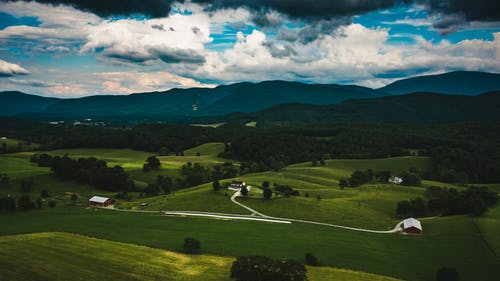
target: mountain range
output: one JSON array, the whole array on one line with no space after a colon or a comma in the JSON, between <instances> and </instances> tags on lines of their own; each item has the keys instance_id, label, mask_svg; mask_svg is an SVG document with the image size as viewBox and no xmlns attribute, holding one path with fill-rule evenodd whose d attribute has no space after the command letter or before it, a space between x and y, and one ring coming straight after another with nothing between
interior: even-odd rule
<instances>
[{"instance_id":1,"label":"mountain range","mask_svg":"<svg viewBox=\"0 0 500 281\"><path fill-rule=\"evenodd\" d=\"M49 98L17 92L0 92L0 115L24 117L40 120L71 120L87 118L128 122L138 122L159 121L181 123L211 120L241 120L253 119L262 121L267 120L274 124L286 122L277 120L281 115L293 123L316 122L356 121L361 122L373 120L398 122L398 118L411 122L410 115L416 120L439 122L444 121L449 122L467 116L467 103L471 104L488 102L488 97L496 98L497 94L493 93L481 95L486 92L500 90L500 74L461 71L435 75L403 79L379 89L374 89L353 85L323 84L306 84L298 82L268 81L257 83L246 82L219 86L213 89L205 88L173 89L163 92L142 93L127 95L100 95L69 99ZM488 116L492 106L485 105L481 116ZM478 98L469 100L459 95L472 96L482 95ZM460 118L448 117L453 115L460 114ZM432 114L425 113L434 110L438 110ZM441 118L437 114L439 110L447 111L439 113ZM405 95L416 92L419 94ZM406 117L402 118L402 112Z\"/></svg>"}]
</instances>

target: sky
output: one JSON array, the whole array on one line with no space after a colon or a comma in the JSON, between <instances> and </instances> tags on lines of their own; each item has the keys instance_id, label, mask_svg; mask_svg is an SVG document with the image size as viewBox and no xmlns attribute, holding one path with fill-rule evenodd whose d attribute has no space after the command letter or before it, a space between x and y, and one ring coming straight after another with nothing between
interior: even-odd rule
<instances>
[{"instance_id":1,"label":"sky","mask_svg":"<svg viewBox=\"0 0 500 281\"><path fill-rule=\"evenodd\" d=\"M106 94L122 95L141 92L164 91L173 88L208 87L245 81L283 80L310 83L354 84L377 88L402 78L461 70L500 72L500 0L270 0L180 0L47 0L25 1L0 0L0 91L17 90L33 94L66 98Z\"/></svg>"}]
</instances>

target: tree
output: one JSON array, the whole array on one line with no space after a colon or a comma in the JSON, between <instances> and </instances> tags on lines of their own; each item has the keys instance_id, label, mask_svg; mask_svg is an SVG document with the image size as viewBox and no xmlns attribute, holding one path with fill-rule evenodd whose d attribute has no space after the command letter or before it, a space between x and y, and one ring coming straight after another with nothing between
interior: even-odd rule
<instances>
[{"instance_id":1,"label":"tree","mask_svg":"<svg viewBox=\"0 0 500 281\"><path fill-rule=\"evenodd\" d=\"M453 268L445 267L441 267L436 273L436 281L458 281L460 280L458 272Z\"/></svg>"},{"instance_id":2,"label":"tree","mask_svg":"<svg viewBox=\"0 0 500 281\"><path fill-rule=\"evenodd\" d=\"M221 186L220 187L220 182L217 180L212 183L214 193L215 192L216 192L220 190Z\"/></svg>"},{"instance_id":3,"label":"tree","mask_svg":"<svg viewBox=\"0 0 500 281\"><path fill-rule=\"evenodd\" d=\"M146 162L143 166L143 171L155 170L159 170L161 166L161 163L159 159L155 156L151 156L146 159L147 164Z\"/></svg>"},{"instance_id":4,"label":"tree","mask_svg":"<svg viewBox=\"0 0 500 281\"><path fill-rule=\"evenodd\" d=\"M148 185L144 190L144 194L149 197L156 196L158 196L160 192L160 188L159 188L158 184L152 183L154 184L148 184Z\"/></svg>"},{"instance_id":5,"label":"tree","mask_svg":"<svg viewBox=\"0 0 500 281\"><path fill-rule=\"evenodd\" d=\"M33 203L28 195L22 195L18 200L18 207L19 209L24 211L31 210L35 208L35 204Z\"/></svg>"},{"instance_id":6,"label":"tree","mask_svg":"<svg viewBox=\"0 0 500 281\"><path fill-rule=\"evenodd\" d=\"M240 193L244 196L247 196L248 194L248 190L246 186L244 186L240 189Z\"/></svg>"},{"instance_id":7,"label":"tree","mask_svg":"<svg viewBox=\"0 0 500 281\"><path fill-rule=\"evenodd\" d=\"M266 200L270 200L272 197L272 190L268 187L266 188L265 186L263 189L263 196Z\"/></svg>"},{"instance_id":8,"label":"tree","mask_svg":"<svg viewBox=\"0 0 500 281\"><path fill-rule=\"evenodd\" d=\"M305 281L307 271L304 265L294 260L276 260L262 256L249 256L245 257L238 257L233 263L231 269L231 277L239 281L253 281L257 280L262 281L286 281L290 280L299 281Z\"/></svg>"},{"instance_id":9,"label":"tree","mask_svg":"<svg viewBox=\"0 0 500 281\"><path fill-rule=\"evenodd\" d=\"M326 166L326 163L324 159L320 159L320 163L319 161L320 166Z\"/></svg>"},{"instance_id":10,"label":"tree","mask_svg":"<svg viewBox=\"0 0 500 281\"><path fill-rule=\"evenodd\" d=\"M318 266L319 263L317 257L316 257L311 253L306 253L305 258L306 264L312 266Z\"/></svg>"},{"instance_id":11,"label":"tree","mask_svg":"<svg viewBox=\"0 0 500 281\"><path fill-rule=\"evenodd\" d=\"M190 254L196 254L200 253L201 244L200 241L194 238L185 238L184 241L184 252Z\"/></svg>"},{"instance_id":12,"label":"tree","mask_svg":"<svg viewBox=\"0 0 500 281\"><path fill-rule=\"evenodd\" d=\"M36 200L36 206L38 209L42 209L44 206L44 202L42 198L40 197L39 196Z\"/></svg>"},{"instance_id":13,"label":"tree","mask_svg":"<svg viewBox=\"0 0 500 281\"><path fill-rule=\"evenodd\" d=\"M49 191L47 189L43 189L42 191L41 189L40 197L45 198L49 197Z\"/></svg>"},{"instance_id":14,"label":"tree","mask_svg":"<svg viewBox=\"0 0 500 281\"><path fill-rule=\"evenodd\" d=\"M421 180L420 176L414 173L406 172L402 174L400 176L403 180L401 184L401 185L410 186L418 186L421 184Z\"/></svg>"},{"instance_id":15,"label":"tree","mask_svg":"<svg viewBox=\"0 0 500 281\"><path fill-rule=\"evenodd\" d=\"M348 181L345 179L340 179L339 183L339 187L342 189L343 189L349 185Z\"/></svg>"}]
</instances>

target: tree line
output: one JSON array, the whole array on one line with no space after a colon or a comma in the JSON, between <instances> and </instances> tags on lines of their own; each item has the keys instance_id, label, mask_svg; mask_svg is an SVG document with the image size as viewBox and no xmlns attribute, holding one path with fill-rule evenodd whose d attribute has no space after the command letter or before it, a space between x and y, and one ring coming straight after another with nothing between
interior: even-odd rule
<instances>
[{"instance_id":1,"label":"tree line","mask_svg":"<svg viewBox=\"0 0 500 281\"><path fill-rule=\"evenodd\" d=\"M36 155L31 158L31 161L50 167L55 177L64 180L73 180L82 183L89 184L97 188L109 191L131 191L135 190L135 184L121 166L108 167L106 161L97 159L93 157L74 159L70 158L66 155L53 157L46 154L42 154L40 155Z\"/></svg>"},{"instance_id":2,"label":"tree line","mask_svg":"<svg viewBox=\"0 0 500 281\"><path fill-rule=\"evenodd\" d=\"M488 208L498 203L498 193L490 190L486 187L471 186L466 189L460 191L454 188L445 188L433 186L427 188L425 192L425 198L418 197L410 200L404 200L397 203L396 214L400 217L412 217L410 216L420 217L434 215L441 215L446 216L451 215L472 214L478 217L488 210Z\"/></svg>"},{"instance_id":3,"label":"tree line","mask_svg":"<svg viewBox=\"0 0 500 281\"><path fill-rule=\"evenodd\" d=\"M272 170L279 170L290 164L304 162L321 163L321 159L348 159L381 158L416 154L420 156L428 156L432 158L433 169L422 175L424 178L454 183L500 182L500 123L424 125L339 124L303 127L290 127L261 129L229 124L216 128L181 125L155 124L143 124L128 128L59 127L40 124L13 127L10 119L0 118L0 130L13 137L40 144L42 150L65 148L87 147L92 148L130 148L164 155L169 154L180 155L183 150L208 142L225 142L225 149L221 156L242 162L240 174Z\"/></svg>"}]
</instances>

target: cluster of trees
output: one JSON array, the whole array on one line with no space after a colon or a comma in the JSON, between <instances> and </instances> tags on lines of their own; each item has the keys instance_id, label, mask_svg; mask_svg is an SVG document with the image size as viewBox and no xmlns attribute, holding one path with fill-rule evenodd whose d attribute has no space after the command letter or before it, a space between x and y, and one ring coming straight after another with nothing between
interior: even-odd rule
<instances>
[{"instance_id":1,"label":"cluster of trees","mask_svg":"<svg viewBox=\"0 0 500 281\"><path fill-rule=\"evenodd\" d=\"M147 172L148 171L155 170L159 170L161 166L161 162L160 161L157 157L153 156L151 156L146 159L146 163L143 164L143 171Z\"/></svg>"},{"instance_id":2,"label":"cluster of trees","mask_svg":"<svg viewBox=\"0 0 500 281\"><path fill-rule=\"evenodd\" d=\"M443 188L434 186L426 189L425 195L426 200L420 197L410 200L406 200L398 202L396 212L399 217L404 217L415 216L419 217L429 215L448 215L471 214L479 216L488 210L488 208L498 203L498 194L490 190L486 187L469 187L461 192L454 188Z\"/></svg>"},{"instance_id":3,"label":"cluster of trees","mask_svg":"<svg viewBox=\"0 0 500 281\"><path fill-rule=\"evenodd\" d=\"M26 195L23 195L17 199L18 200L10 196L0 197L0 212L8 212L23 211L27 211L35 209L41 209L47 206L51 208L56 207L56 202L52 200L49 201L48 204L40 197L39 197L34 201L31 200L30 196Z\"/></svg>"},{"instance_id":4,"label":"cluster of trees","mask_svg":"<svg viewBox=\"0 0 500 281\"><path fill-rule=\"evenodd\" d=\"M274 183L273 188L274 186L274 190L278 193L281 194L286 197L294 196L298 196L300 195L299 191L295 190L291 187L287 185L285 185Z\"/></svg>"},{"instance_id":5,"label":"cluster of trees","mask_svg":"<svg viewBox=\"0 0 500 281\"><path fill-rule=\"evenodd\" d=\"M370 169L364 171L358 170L354 171L349 179L341 179L339 182L339 186L342 188L349 186L352 187L356 187L366 183L373 182L371 181L376 180L383 183L387 183L391 177L391 171L382 171L374 172ZM421 178L418 172L415 168L410 168L408 172L404 172L398 176L403 179L401 185L412 186L419 186L421 183Z\"/></svg>"},{"instance_id":6,"label":"cluster of trees","mask_svg":"<svg viewBox=\"0 0 500 281\"><path fill-rule=\"evenodd\" d=\"M294 260L276 260L262 256L244 256L236 259L233 263L231 269L231 277L239 281L288 281L292 280L297 281L303 281L307 280L306 276L307 270L304 265Z\"/></svg>"},{"instance_id":7,"label":"cluster of trees","mask_svg":"<svg viewBox=\"0 0 500 281\"><path fill-rule=\"evenodd\" d=\"M181 171L182 179L177 180L177 184L179 188L194 186L213 181L217 181L222 179L231 178L238 176L238 168L230 162L226 162L221 165L216 165L212 167L207 167L203 166L198 163L193 163L189 162L181 167Z\"/></svg>"},{"instance_id":8,"label":"cluster of trees","mask_svg":"<svg viewBox=\"0 0 500 281\"><path fill-rule=\"evenodd\" d=\"M40 159L49 159L51 170L56 177L65 180L74 180L78 182L90 184L98 188L110 191L128 191L136 189L134 183L125 172L124 169L118 166L112 167L108 167L106 162L92 157L88 158L72 159L65 155L66 156L44 157L32 158L32 161L40 161Z\"/></svg>"},{"instance_id":9,"label":"cluster of trees","mask_svg":"<svg viewBox=\"0 0 500 281\"><path fill-rule=\"evenodd\" d=\"M150 183L143 191L145 196L157 196L163 191L164 194L169 194L175 190L174 182L172 178L170 177L166 177L159 175L158 174L156 181L156 183Z\"/></svg>"}]
</instances>

